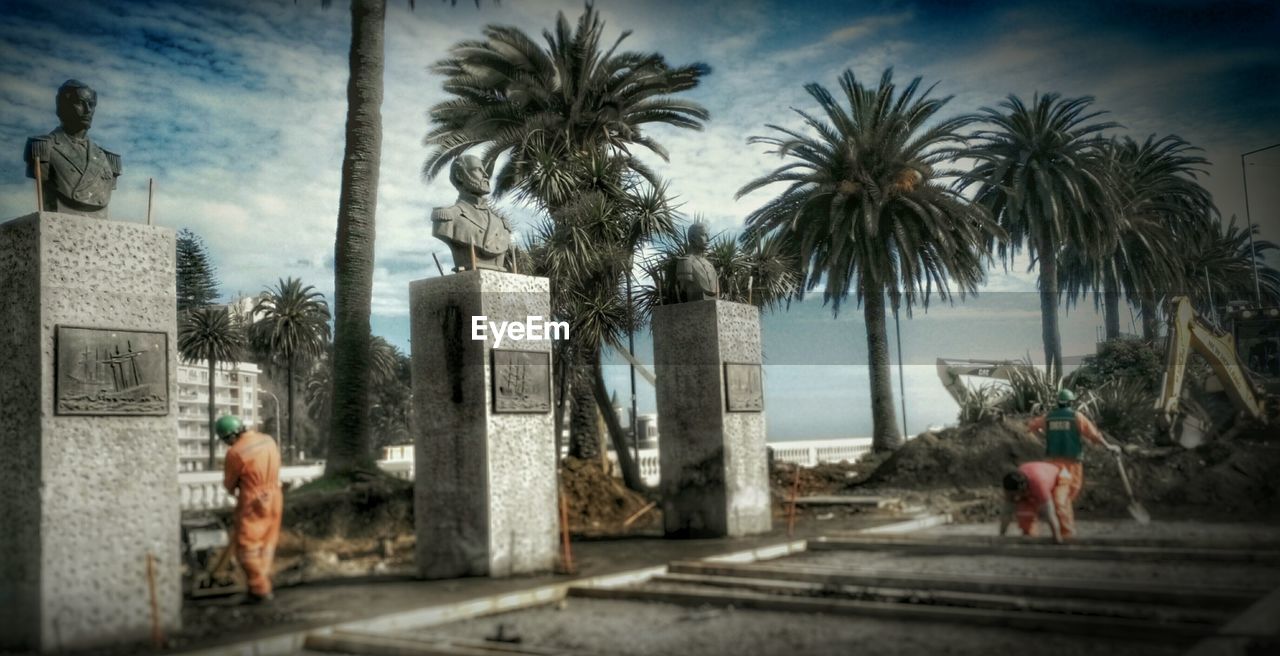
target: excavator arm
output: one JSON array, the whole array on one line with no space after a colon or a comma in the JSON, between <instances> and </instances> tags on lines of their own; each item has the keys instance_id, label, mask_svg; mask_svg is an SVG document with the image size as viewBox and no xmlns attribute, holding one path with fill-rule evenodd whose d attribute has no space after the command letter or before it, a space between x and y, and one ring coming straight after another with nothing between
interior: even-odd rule
<instances>
[{"instance_id":1,"label":"excavator arm","mask_svg":"<svg viewBox=\"0 0 1280 656\"><path fill-rule=\"evenodd\" d=\"M963 406L966 388L961 376L970 376L1009 381L1011 371L1018 366L1025 366L1023 362L1007 361L944 358L937 358L936 363L937 374L944 387L957 403Z\"/></svg>"},{"instance_id":2,"label":"excavator arm","mask_svg":"<svg viewBox=\"0 0 1280 656\"><path fill-rule=\"evenodd\" d=\"M1182 390L1185 383L1187 359L1193 349L1206 360L1221 384L1227 396L1237 411L1254 420L1265 421L1266 417L1262 396L1255 390L1247 370L1238 356L1231 336L1216 329L1197 314L1186 297L1176 297L1172 303L1166 367L1156 408L1162 415L1167 426L1172 430L1181 419L1185 421L1180 408ZM1205 429L1204 425L1185 426L1180 441L1185 444L1199 440Z\"/></svg>"}]
</instances>

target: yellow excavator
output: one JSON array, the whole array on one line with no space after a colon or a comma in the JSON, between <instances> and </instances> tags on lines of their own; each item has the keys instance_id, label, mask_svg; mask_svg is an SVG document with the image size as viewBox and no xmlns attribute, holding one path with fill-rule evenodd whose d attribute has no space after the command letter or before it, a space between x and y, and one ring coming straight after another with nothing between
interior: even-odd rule
<instances>
[{"instance_id":1,"label":"yellow excavator","mask_svg":"<svg viewBox=\"0 0 1280 656\"><path fill-rule=\"evenodd\" d=\"M1280 394L1280 308L1260 308L1233 303L1224 315L1229 327L1223 328L1199 315L1185 296L1171 299L1166 369L1155 406L1158 412L1163 438L1169 442L1191 448L1209 439L1229 437L1248 428L1266 428L1276 425L1276 394ZM1190 396L1185 389L1188 356L1193 351L1200 355L1213 371L1202 387L1208 395L1225 394L1235 412L1225 417Z\"/></svg>"}]
</instances>

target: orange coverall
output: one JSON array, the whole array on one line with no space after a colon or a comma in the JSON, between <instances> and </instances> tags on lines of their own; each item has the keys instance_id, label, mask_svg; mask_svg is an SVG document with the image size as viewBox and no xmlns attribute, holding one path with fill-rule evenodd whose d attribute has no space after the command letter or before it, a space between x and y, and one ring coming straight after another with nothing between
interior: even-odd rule
<instances>
[{"instance_id":1,"label":"orange coverall","mask_svg":"<svg viewBox=\"0 0 1280 656\"><path fill-rule=\"evenodd\" d=\"M1069 485L1059 485L1054 488L1054 502L1063 539L1074 535L1074 518L1073 503L1081 492L1084 482L1082 462L1076 458L1046 458L1044 462L1050 462L1064 469L1070 477ZM1076 429L1082 438L1099 446L1105 445L1101 433L1093 422L1081 412L1076 411ZM1043 436L1047 423L1047 414L1033 418L1028 424L1028 429L1034 434Z\"/></svg>"},{"instance_id":2,"label":"orange coverall","mask_svg":"<svg viewBox=\"0 0 1280 656\"><path fill-rule=\"evenodd\" d=\"M224 472L224 485L228 492L237 496L235 519L235 535L236 557L245 571L250 592L257 596L267 596L272 590L270 575L280 530L283 505L283 496L279 479L281 457L275 442L270 436L254 431L245 431L234 443L226 454Z\"/></svg>"}]
</instances>

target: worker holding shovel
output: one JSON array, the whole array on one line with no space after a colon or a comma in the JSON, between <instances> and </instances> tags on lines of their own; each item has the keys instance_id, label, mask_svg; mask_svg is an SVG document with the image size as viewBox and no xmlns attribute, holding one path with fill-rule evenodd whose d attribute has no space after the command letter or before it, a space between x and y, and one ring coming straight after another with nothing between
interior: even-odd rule
<instances>
[{"instance_id":1,"label":"worker holding shovel","mask_svg":"<svg viewBox=\"0 0 1280 656\"><path fill-rule=\"evenodd\" d=\"M1119 446L1106 441L1099 430L1088 417L1073 408L1076 398L1074 393L1068 389L1063 389L1058 393L1057 408L1053 412L1031 419L1027 428L1035 435L1045 435L1046 445L1045 460L1059 467L1068 478L1067 484L1054 487L1054 500L1063 538L1071 537L1075 533L1073 504L1083 488L1084 480L1082 458L1084 440L1103 447L1114 453L1119 453Z\"/></svg>"},{"instance_id":2,"label":"worker holding shovel","mask_svg":"<svg viewBox=\"0 0 1280 656\"><path fill-rule=\"evenodd\" d=\"M245 571L249 592L249 601L255 603L270 601L273 595L270 574L281 525L283 498L279 477L281 457L275 441L269 435L246 429L238 417L224 415L215 422L215 432L229 447L225 458L224 485L228 492L237 498L234 525L234 541L237 559Z\"/></svg>"}]
</instances>

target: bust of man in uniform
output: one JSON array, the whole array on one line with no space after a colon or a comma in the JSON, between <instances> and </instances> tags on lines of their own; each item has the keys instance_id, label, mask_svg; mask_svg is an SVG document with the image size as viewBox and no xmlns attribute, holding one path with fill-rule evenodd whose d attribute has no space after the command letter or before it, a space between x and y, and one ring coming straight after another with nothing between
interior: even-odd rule
<instances>
[{"instance_id":1,"label":"bust of man in uniform","mask_svg":"<svg viewBox=\"0 0 1280 656\"><path fill-rule=\"evenodd\" d=\"M56 110L61 126L48 134L29 138L24 156L28 178L36 178L35 162L39 159L44 205L43 210L106 218L111 193L116 187L116 179L122 172L121 156L101 148L87 137L96 108L97 96L94 90L82 82L72 79L61 85L56 96Z\"/></svg>"},{"instance_id":2,"label":"bust of man in uniform","mask_svg":"<svg viewBox=\"0 0 1280 656\"><path fill-rule=\"evenodd\" d=\"M487 170L479 158L471 155L465 155L455 160L450 169L450 181L460 194L453 206L434 209L432 213L433 235L449 245L453 258L455 272L476 268L510 272L512 259L511 227L509 221L490 206L488 200L490 185Z\"/></svg>"},{"instance_id":3,"label":"bust of man in uniform","mask_svg":"<svg viewBox=\"0 0 1280 656\"><path fill-rule=\"evenodd\" d=\"M718 298L718 275L714 266L705 256L708 243L707 227L701 223L693 223L687 231L687 251L685 256L677 258L675 270L675 282L679 302L687 302L714 299Z\"/></svg>"}]
</instances>

